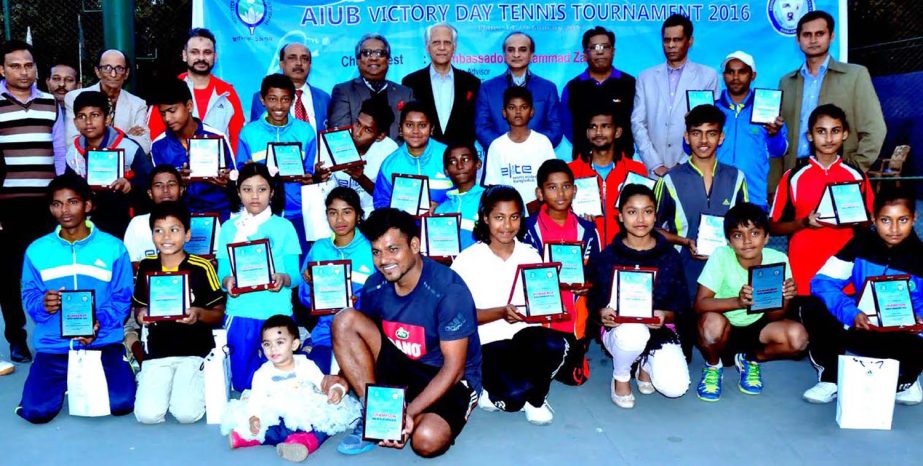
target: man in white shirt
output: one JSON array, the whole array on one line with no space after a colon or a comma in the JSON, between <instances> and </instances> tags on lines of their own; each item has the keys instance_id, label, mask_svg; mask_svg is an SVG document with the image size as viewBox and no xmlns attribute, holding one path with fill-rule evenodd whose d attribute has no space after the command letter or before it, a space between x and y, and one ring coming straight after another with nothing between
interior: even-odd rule
<instances>
[{"instance_id":1,"label":"man in white shirt","mask_svg":"<svg viewBox=\"0 0 923 466\"><path fill-rule=\"evenodd\" d=\"M557 158L550 139L540 132L531 130L528 125L534 114L532 94L526 87L512 86L504 90L503 97L504 104L502 113L509 125L510 130L496 139L491 143L487 152L483 181L483 186L498 185L506 185L514 187L520 194L527 205L535 199L536 176L539 167L544 161Z\"/></svg>"}]
</instances>

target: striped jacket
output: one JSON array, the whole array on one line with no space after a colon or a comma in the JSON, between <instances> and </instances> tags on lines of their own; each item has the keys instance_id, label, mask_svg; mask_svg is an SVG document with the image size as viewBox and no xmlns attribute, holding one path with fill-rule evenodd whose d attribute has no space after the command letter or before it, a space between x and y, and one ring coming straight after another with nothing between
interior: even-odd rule
<instances>
[{"instance_id":1,"label":"striped jacket","mask_svg":"<svg viewBox=\"0 0 923 466\"><path fill-rule=\"evenodd\" d=\"M64 160L63 133L62 122L59 118L59 108L53 96L40 91L33 85L32 93L28 101L24 103L13 97L7 88L5 80L0 83L0 152L3 156L0 160L0 176L2 183L0 190L0 200L21 197L40 197L45 195L45 189L56 174L56 159Z\"/></svg>"},{"instance_id":2,"label":"striped jacket","mask_svg":"<svg viewBox=\"0 0 923 466\"><path fill-rule=\"evenodd\" d=\"M60 337L60 311L50 315L44 308L44 294L50 290L91 290L95 292L96 316L99 326L97 337L89 347L98 348L108 345L121 343L123 338L123 324L129 313L133 287L132 266L124 245L120 240L96 228L91 222L87 221L91 231L87 238L71 243L61 238L59 234L60 228L34 241L26 250L22 274L22 306L35 323L33 345L38 353L67 353L71 341Z\"/></svg>"}]
</instances>

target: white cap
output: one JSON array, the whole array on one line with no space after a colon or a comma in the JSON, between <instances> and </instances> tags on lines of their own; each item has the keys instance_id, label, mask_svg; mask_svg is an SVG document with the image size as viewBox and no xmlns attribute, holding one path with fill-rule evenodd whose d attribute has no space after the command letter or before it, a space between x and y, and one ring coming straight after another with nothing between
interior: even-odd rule
<instances>
[{"instance_id":1,"label":"white cap","mask_svg":"<svg viewBox=\"0 0 923 466\"><path fill-rule=\"evenodd\" d=\"M723 61L722 63L720 72L722 72L726 69L727 63L731 60L735 59L740 61L749 66L754 73L757 71L753 57L745 52L739 50L729 54Z\"/></svg>"}]
</instances>

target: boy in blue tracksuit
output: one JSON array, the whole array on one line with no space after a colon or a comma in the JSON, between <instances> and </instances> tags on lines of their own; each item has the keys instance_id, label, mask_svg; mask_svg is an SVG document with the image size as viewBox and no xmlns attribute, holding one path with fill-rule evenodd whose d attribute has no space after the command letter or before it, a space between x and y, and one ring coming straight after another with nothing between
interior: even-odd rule
<instances>
[{"instance_id":1,"label":"boy in blue tracksuit","mask_svg":"<svg viewBox=\"0 0 923 466\"><path fill-rule=\"evenodd\" d=\"M62 408L67 385L69 348L101 351L101 359L109 391L110 412L115 416L133 412L135 387L133 374L127 362L123 361L123 323L129 314L133 283L131 263L125 248L120 240L96 228L86 217L92 206L89 187L79 175L69 173L55 178L48 186L50 210L58 225L55 231L35 240L25 252L22 276L22 305L36 325L33 335L36 355L23 389L23 395L16 414L33 423L44 423L53 419ZM69 339L61 338L61 290L94 290L96 322L93 337Z\"/></svg>"},{"instance_id":2,"label":"boy in blue tracksuit","mask_svg":"<svg viewBox=\"0 0 923 466\"><path fill-rule=\"evenodd\" d=\"M452 181L456 188L447 192L447 199L436 207L434 214L447 214L456 213L460 214L460 220L461 240L460 245L461 251L477 242L473 234L474 226L478 218L478 212L484 187L476 182L477 173L482 166L477 152L471 143L457 143L448 145L443 156L443 164L446 173Z\"/></svg>"},{"instance_id":3,"label":"boy in blue tracksuit","mask_svg":"<svg viewBox=\"0 0 923 466\"><path fill-rule=\"evenodd\" d=\"M428 177L431 207L446 200L446 194L453 186L451 179L445 174L443 166L443 154L447 146L431 138L434 120L423 105L415 101L405 103L400 116L400 133L404 143L384 160L380 167L373 194L373 204L375 209L389 207L392 190L392 175L397 174L420 175Z\"/></svg>"},{"instance_id":4,"label":"boy in blue tracksuit","mask_svg":"<svg viewBox=\"0 0 923 466\"><path fill-rule=\"evenodd\" d=\"M234 157L227 142L227 138L222 132L203 123L192 115L193 100L189 88L185 82L177 79L170 79L159 86L159 90L151 101L161 116L166 126L166 131L152 141L151 157L153 165L167 164L173 166L183 174L186 190L184 199L191 212L198 213L211 212L218 213L222 221L228 220L230 213L230 200L233 195L233 188L229 183L228 170L234 167ZM188 139L194 137L215 137L223 139L224 165L228 168L219 170L219 176L205 181L193 181L189 180L188 161Z\"/></svg>"},{"instance_id":5,"label":"boy in blue tracksuit","mask_svg":"<svg viewBox=\"0 0 923 466\"><path fill-rule=\"evenodd\" d=\"M276 166L269 148L269 143L297 143L301 146L302 162L305 174L299 181L284 181L285 196L284 217L292 223L296 230L303 252L308 250L303 223L301 185L312 183L312 174L314 173L317 150L315 131L311 125L303 121L290 117L289 113L295 94L295 88L290 78L281 74L273 74L265 77L261 84L260 96L266 109L263 117L244 126L240 134L236 157L236 165L239 170L245 163L253 161L271 166Z\"/></svg>"},{"instance_id":6,"label":"boy in blue tracksuit","mask_svg":"<svg viewBox=\"0 0 923 466\"><path fill-rule=\"evenodd\" d=\"M847 352L877 358L890 358L900 361L896 400L897 404L914 405L923 402L923 391L917 379L923 369L923 336L906 331L884 332L873 331L878 322L874 316L869 316L858 307L858 299L868 278L879 276L908 275L911 303L917 324L923 323L923 266L919 260L923 255L923 244L912 229L916 219L914 192L901 189L891 189L877 194L874 201L873 229L857 227L854 237L835 255L828 260L811 282L811 294L822 301L825 306L802 307L801 317L809 333L811 360L818 372L819 382L804 393L803 398L811 403L828 403L837 398L838 356ZM847 295L843 289L851 284L857 292L855 296Z\"/></svg>"}]
</instances>

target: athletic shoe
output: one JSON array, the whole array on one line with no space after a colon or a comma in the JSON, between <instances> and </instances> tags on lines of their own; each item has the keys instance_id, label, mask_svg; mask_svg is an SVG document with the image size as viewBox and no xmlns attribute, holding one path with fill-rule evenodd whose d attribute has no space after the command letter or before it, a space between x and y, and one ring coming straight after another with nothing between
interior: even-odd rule
<instances>
[{"instance_id":1,"label":"athletic shoe","mask_svg":"<svg viewBox=\"0 0 923 466\"><path fill-rule=\"evenodd\" d=\"M739 373L739 381L738 386L741 392L751 395L759 395L763 388L761 376L761 369L759 363L745 359L743 353L738 353L735 357L735 365Z\"/></svg>"},{"instance_id":2,"label":"athletic shoe","mask_svg":"<svg viewBox=\"0 0 923 466\"><path fill-rule=\"evenodd\" d=\"M825 404L834 401L837 397L838 388L837 384L829 382L818 382L817 384L804 392L803 397L804 400L810 403L819 404Z\"/></svg>"},{"instance_id":3,"label":"athletic shoe","mask_svg":"<svg viewBox=\"0 0 923 466\"><path fill-rule=\"evenodd\" d=\"M610 383L610 398L613 403L621 408L626 409L630 409L634 407L635 403L635 398L632 392L626 395L620 395L616 393L615 386L615 380L613 378L613 383Z\"/></svg>"},{"instance_id":4,"label":"athletic shoe","mask_svg":"<svg viewBox=\"0 0 923 466\"><path fill-rule=\"evenodd\" d=\"M478 407L486 411L490 412L494 412L499 411L499 408L489 399L488 392L483 389L478 399Z\"/></svg>"},{"instance_id":5,"label":"athletic shoe","mask_svg":"<svg viewBox=\"0 0 923 466\"><path fill-rule=\"evenodd\" d=\"M526 402L523 409L525 411L526 417L528 422L535 425L548 425L552 423L553 419L553 412L546 399L540 407L533 406L531 403Z\"/></svg>"},{"instance_id":6,"label":"athletic shoe","mask_svg":"<svg viewBox=\"0 0 923 466\"><path fill-rule=\"evenodd\" d=\"M376 447L375 443L366 441L362 439L364 428L364 417L360 416L356 425L352 432L346 435L337 446L337 451L342 454L347 455L358 455L370 451Z\"/></svg>"},{"instance_id":7,"label":"athletic shoe","mask_svg":"<svg viewBox=\"0 0 923 466\"><path fill-rule=\"evenodd\" d=\"M0 376L3 376L11 374L15 371L15 366L10 362L0 358Z\"/></svg>"},{"instance_id":8,"label":"athletic shoe","mask_svg":"<svg viewBox=\"0 0 923 466\"><path fill-rule=\"evenodd\" d=\"M896 393L895 402L902 405L908 405L908 406L920 404L923 400L923 391L918 381L915 381L908 387Z\"/></svg>"},{"instance_id":9,"label":"athletic shoe","mask_svg":"<svg viewBox=\"0 0 923 466\"><path fill-rule=\"evenodd\" d=\"M702 372L702 377L697 387L697 395L700 400L711 402L715 402L720 399L723 374L723 367L713 367L705 365Z\"/></svg>"}]
</instances>

